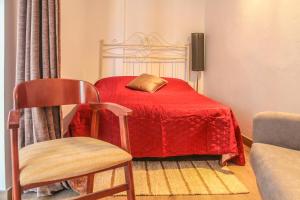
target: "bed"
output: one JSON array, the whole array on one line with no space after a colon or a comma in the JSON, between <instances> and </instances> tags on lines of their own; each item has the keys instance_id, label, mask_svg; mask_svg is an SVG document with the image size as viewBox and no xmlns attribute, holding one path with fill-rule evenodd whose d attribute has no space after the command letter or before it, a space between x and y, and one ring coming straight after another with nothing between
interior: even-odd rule
<instances>
[{"instance_id":1,"label":"bed","mask_svg":"<svg viewBox=\"0 0 300 200\"><path fill-rule=\"evenodd\" d=\"M163 157L189 155L223 155L222 162L231 160L242 166L245 162L240 130L232 112L230 108L219 103L194 91L187 83L179 79L171 78L165 78L168 82L168 84L153 94L129 89L124 86L134 78L133 76L118 76L99 80L95 85L99 91L101 101L117 103L133 110L133 115L128 119L132 155L136 158L145 157ZM100 122L99 138L117 145L119 145L120 141L118 131L118 121L110 112L102 112L100 116ZM70 125L70 134L73 136L89 136L90 130L91 113L87 105L82 105L78 109Z\"/></svg>"},{"instance_id":2,"label":"bed","mask_svg":"<svg viewBox=\"0 0 300 200\"><path fill-rule=\"evenodd\" d=\"M196 92L189 69L189 50L188 45L171 45L156 35L146 36L140 32L130 37L125 43L110 43L100 42L100 66L99 70L100 78L95 84L99 91L101 101L117 103L133 110L133 114L128 120L132 155L136 158L147 157L163 157L193 155L220 155L222 165L230 160L239 165L244 165L245 161L240 129L230 108ZM141 73L151 73L165 78L169 83L153 94L129 89L125 87L129 82ZM74 136L89 136L91 116L91 112L87 105L80 105L69 127L69 135ZM111 113L103 111L100 116L99 138L119 146L118 121Z\"/></svg>"}]
</instances>

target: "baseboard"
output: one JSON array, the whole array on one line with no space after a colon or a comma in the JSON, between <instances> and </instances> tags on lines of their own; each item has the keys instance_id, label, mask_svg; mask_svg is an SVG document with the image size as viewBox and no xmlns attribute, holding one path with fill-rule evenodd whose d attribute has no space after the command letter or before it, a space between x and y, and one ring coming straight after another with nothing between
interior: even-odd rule
<instances>
[{"instance_id":1,"label":"baseboard","mask_svg":"<svg viewBox=\"0 0 300 200\"><path fill-rule=\"evenodd\" d=\"M253 142L253 140L248 137L244 135L242 135L242 139L244 144L245 145L249 147L251 147Z\"/></svg>"},{"instance_id":2,"label":"baseboard","mask_svg":"<svg viewBox=\"0 0 300 200\"><path fill-rule=\"evenodd\" d=\"M4 191L0 190L0 199L3 200L12 200L12 189L10 188Z\"/></svg>"}]
</instances>

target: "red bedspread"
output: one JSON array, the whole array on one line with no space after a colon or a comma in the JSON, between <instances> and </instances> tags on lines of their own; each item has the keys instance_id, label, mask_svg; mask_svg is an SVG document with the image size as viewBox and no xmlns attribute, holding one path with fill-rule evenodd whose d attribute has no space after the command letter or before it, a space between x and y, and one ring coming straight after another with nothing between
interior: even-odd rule
<instances>
[{"instance_id":1,"label":"red bedspread","mask_svg":"<svg viewBox=\"0 0 300 200\"><path fill-rule=\"evenodd\" d=\"M240 130L232 112L230 108L219 103L209 98L197 93L184 81L177 79L166 78L169 83L164 87L153 94L129 89L124 86L135 77L112 77L99 80L95 85L99 89L101 101L117 103L133 110L133 115L128 119L131 148L134 157L162 157L199 154L200 155L227 155L237 164L243 165L245 162ZM117 119L113 114L108 111L102 111L100 118L100 134L99 138L117 145L120 144L118 123ZM87 105L81 105L72 121L69 129L72 136L89 136L90 130L91 113Z\"/></svg>"}]
</instances>

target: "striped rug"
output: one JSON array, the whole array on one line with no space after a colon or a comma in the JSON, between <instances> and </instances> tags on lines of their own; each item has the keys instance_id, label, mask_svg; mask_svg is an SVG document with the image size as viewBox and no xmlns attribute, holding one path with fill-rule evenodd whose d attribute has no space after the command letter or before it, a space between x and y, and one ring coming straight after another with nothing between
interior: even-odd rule
<instances>
[{"instance_id":1,"label":"striped rug","mask_svg":"<svg viewBox=\"0 0 300 200\"><path fill-rule=\"evenodd\" d=\"M133 167L135 190L136 195L145 196L168 195L190 195L213 194L237 194L248 193L247 189L238 179L228 167L220 167L217 161L134 161ZM97 191L124 183L124 172L123 168L108 171L97 174L95 178L94 189ZM125 195L125 192L118 194L121 195Z\"/></svg>"}]
</instances>

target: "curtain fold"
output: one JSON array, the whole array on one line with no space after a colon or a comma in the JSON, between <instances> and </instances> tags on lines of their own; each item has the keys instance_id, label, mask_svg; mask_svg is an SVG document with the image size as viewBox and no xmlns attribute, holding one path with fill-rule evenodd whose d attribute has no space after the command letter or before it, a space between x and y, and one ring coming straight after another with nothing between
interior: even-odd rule
<instances>
[{"instance_id":1,"label":"curtain fold","mask_svg":"<svg viewBox=\"0 0 300 200\"><path fill-rule=\"evenodd\" d=\"M58 44L58 40L59 36L57 28L59 23L58 18L59 4L58 0L18 0L17 43L16 79L16 84L26 81L38 79L51 78L59 78L59 64L58 59L59 55ZM23 109L21 117L21 122L19 132L19 146L20 148L33 143L59 138L61 137L60 118L60 107L49 107L47 108L41 108ZM50 188L55 188L55 186L38 188L38 194L42 196L42 193L51 194Z\"/></svg>"}]
</instances>

